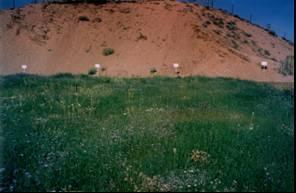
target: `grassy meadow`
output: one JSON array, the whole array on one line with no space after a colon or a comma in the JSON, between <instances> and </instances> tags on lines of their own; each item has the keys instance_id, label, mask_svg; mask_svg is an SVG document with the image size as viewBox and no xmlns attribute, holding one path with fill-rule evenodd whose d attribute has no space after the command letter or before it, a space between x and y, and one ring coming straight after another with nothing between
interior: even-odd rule
<instances>
[{"instance_id":1,"label":"grassy meadow","mask_svg":"<svg viewBox=\"0 0 296 193\"><path fill-rule=\"evenodd\" d=\"M294 91L276 89L266 84L223 78L214 79L201 77L175 78L156 77L152 78L94 78L82 75L74 76L65 74L48 77L21 75L4 76L0 78L0 153L1 157L0 174L0 190L5 191L189 191L294 191Z\"/></svg>"}]
</instances>

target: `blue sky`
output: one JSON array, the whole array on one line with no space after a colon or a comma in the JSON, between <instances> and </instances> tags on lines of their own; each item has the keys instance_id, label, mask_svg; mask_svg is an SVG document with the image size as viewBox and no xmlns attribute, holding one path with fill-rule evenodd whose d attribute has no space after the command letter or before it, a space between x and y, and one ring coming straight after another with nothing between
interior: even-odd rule
<instances>
[{"instance_id":1,"label":"blue sky","mask_svg":"<svg viewBox=\"0 0 296 193\"><path fill-rule=\"evenodd\" d=\"M287 38L294 41L294 0L214 0L214 6L217 8L221 8L226 10L231 11L232 3L234 6L234 10L235 14L239 15L244 18L249 19L251 13L253 17L253 22L261 25L265 27L269 24L271 24L271 28L275 31L282 37L285 33ZM7 8L12 7L13 0L0 0L0 8ZM32 0L15 0L17 6L23 6L28 3L32 2ZM206 0L199 0L204 1Z\"/></svg>"},{"instance_id":2,"label":"blue sky","mask_svg":"<svg viewBox=\"0 0 296 193\"><path fill-rule=\"evenodd\" d=\"M271 28L275 31L281 36L283 36L285 32L289 39L294 40L294 0L214 0L215 6L220 8L225 9L230 11L233 3L235 14L239 15L244 18L249 19L251 13L253 16L253 22L261 25L265 27L269 24L271 24Z\"/></svg>"}]
</instances>

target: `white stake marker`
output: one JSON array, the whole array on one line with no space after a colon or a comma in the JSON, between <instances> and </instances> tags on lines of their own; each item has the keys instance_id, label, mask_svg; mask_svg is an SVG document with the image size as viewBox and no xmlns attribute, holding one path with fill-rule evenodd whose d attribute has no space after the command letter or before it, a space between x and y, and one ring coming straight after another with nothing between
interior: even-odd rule
<instances>
[{"instance_id":1,"label":"white stake marker","mask_svg":"<svg viewBox=\"0 0 296 193\"><path fill-rule=\"evenodd\" d=\"M28 66L26 64L22 64L24 65L21 65L21 67L23 71L23 73L25 73Z\"/></svg>"},{"instance_id":2,"label":"white stake marker","mask_svg":"<svg viewBox=\"0 0 296 193\"><path fill-rule=\"evenodd\" d=\"M176 70L177 69L179 68L179 64L178 63L174 63L173 66Z\"/></svg>"},{"instance_id":3,"label":"white stake marker","mask_svg":"<svg viewBox=\"0 0 296 193\"><path fill-rule=\"evenodd\" d=\"M173 66L174 70L175 68L175 73L178 74L181 72L179 71L180 65L178 63L174 63Z\"/></svg>"},{"instance_id":4,"label":"white stake marker","mask_svg":"<svg viewBox=\"0 0 296 193\"><path fill-rule=\"evenodd\" d=\"M264 61L262 61L261 64L261 68L263 69L267 69L268 65L268 62Z\"/></svg>"},{"instance_id":5,"label":"white stake marker","mask_svg":"<svg viewBox=\"0 0 296 193\"><path fill-rule=\"evenodd\" d=\"M95 64L95 68L100 69L101 68L101 64Z\"/></svg>"}]
</instances>

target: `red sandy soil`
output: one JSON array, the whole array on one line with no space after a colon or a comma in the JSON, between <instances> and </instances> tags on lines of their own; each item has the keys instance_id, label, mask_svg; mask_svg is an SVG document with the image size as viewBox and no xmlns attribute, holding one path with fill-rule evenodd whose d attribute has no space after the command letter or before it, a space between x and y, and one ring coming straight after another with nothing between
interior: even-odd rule
<instances>
[{"instance_id":1,"label":"red sandy soil","mask_svg":"<svg viewBox=\"0 0 296 193\"><path fill-rule=\"evenodd\" d=\"M279 73L280 61L284 60L288 55L294 55L294 46L283 40L272 36L263 29L218 10L209 10L204 7L172 1L146 1L139 3L127 3L98 5L90 4L70 4L30 5L20 9L0 11L0 74L8 74L21 72L21 64L28 64L27 72L48 75L62 72L81 73L87 73L89 69L98 63L102 64L105 70L102 74L108 76L122 76L126 77L137 76L151 76L150 71L154 67L159 75L166 75L170 76L174 74L173 63L179 63L181 67L181 76L201 75L213 77L231 77L250 80L280 82L293 82L294 76L284 76ZM224 22L224 27L220 28L211 21L213 17L222 18ZM108 56L103 56L102 50L109 47L115 49L115 54ZM264 71L260 67L260 61L269 61L269 69ZM231 21L235 22L238 28L237 30L229 30L226 26ZM79 21L79 16L86 16L90 21ZM213 23L205 27L205 21ZM268 51L270 55L264 53L264 49Z\"/></svg>"}]
</instances>

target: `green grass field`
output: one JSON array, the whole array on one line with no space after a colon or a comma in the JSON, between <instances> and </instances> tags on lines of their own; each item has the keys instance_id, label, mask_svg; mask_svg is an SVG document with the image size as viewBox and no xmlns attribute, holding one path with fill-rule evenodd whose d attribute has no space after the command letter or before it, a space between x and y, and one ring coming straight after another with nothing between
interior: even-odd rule
<instances>
[{"instance_id":1,"label":"green grass field","mask_svg":"<svg viewBox=\"0 0 296 193\"><path fill-rule=\"evenodd\" d=\"M278 90L266 84L222 78L213 79L201 77L175 78L134 78L130 79L110 78L93 78L86 76L59 75L51 77L16 75L1 77L0 96L0 142L2 161L0 172L2 181L0 187L4 191L294 191L294 118L294 90Z\"/></svg>"}]
</instances>

